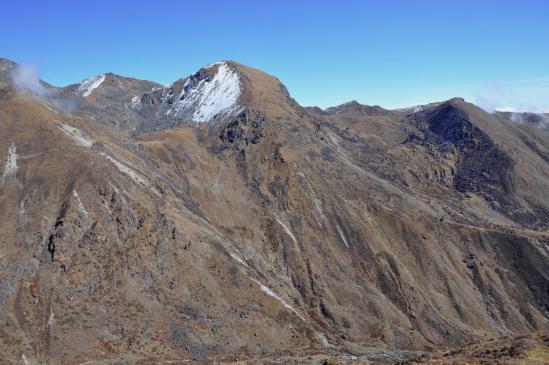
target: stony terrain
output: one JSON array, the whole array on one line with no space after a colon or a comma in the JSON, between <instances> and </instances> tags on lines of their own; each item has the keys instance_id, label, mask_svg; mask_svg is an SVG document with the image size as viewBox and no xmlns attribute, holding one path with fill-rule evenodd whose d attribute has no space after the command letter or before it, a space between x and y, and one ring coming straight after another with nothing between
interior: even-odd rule
<instances>
[{"instance_id":1,"label":"stony terrain","mask_svg":"<svg viewBox=\"0 0 549 365\"><path fill-rule=\"evenodd\" d=\"M549 336L546 334L535 333L530 335L498 338L467 345L461 348L451 350L434 354L422 354L418 359L408 362L412 364L502 364L545 365L549 360Z\"/></svg>"},{"instance_id":2,"label":"stony terrain","mask_svg":"<svg viewBox=\"0 0 549 365\"><path fill-rule=\"evenodd\" d=\"M0 347L3 364L33 364L268 363L362 362L399 363L422 361L492 361L471 346L509 339L544 358L549 323L549 134L536 123L517 122L504 113L490 114L459 98L403 110L387 110L352 102L324 110L299 106L278 79L232 61L213 64L167 86L111 74L99 75L62 89L42 82L40 92L15 86L13 61L0 59L0 243Z\"/></svg>"}]
</instances>

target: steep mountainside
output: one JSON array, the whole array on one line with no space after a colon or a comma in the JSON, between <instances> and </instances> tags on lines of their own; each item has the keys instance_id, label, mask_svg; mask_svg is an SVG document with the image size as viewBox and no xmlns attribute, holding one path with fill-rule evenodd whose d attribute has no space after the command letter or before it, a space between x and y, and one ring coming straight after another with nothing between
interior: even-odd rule
<instances>
[{"instance_id":1,"label":"steep mountainside","mask_svg":"<svg viewBox=\"0 0 549 365\"><path fill-rule=\"evenodd\" d=\"M15 89L5 69L0 67L0 173L0 307L0 349L7 364L170 363L278 359L284 364L298 358L322 361L323 356L339 357L343 363L356 360L389 363L418 360L418 354L502 336L549 330L549 134L529 123L513 123L506 115L490 114L460 99L395 111L352 103L326 109L299 107L277 78L233 62L219 62L166 86L107 74L41 95Z\"/></svg>"}]
</instances>

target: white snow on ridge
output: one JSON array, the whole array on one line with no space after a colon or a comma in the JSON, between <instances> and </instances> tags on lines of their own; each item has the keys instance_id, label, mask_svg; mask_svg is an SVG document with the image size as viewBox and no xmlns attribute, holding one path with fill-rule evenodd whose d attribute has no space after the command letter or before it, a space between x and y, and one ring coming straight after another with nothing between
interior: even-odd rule
<instances>
[{"instance_id":1,"label":"white snow on ridge","mask_svg":"<svg viewBox=\"0 0 549 365\"><path fill-rule=\"evenodd\" d=\"M212 120L214 116L221 112L231 110L237 103L240 93L240 80L238 74L224 62L218 65L217 73L211 81L205 83L199 99L199 104L197 109L194 114L195 121L200 122L208 122Z\"/></svg>"},{"instance_id":2,"label":"white snow on ridge","mask_svg":"<svg viewBox=\"0 0 549 365\"><path fill-rule=\"evenodd\" d=\"M225 62L220 62L206 67L210 68L217 65L217 72L211 80L203 79L194 87L186 89L191 79L187 79L184 84L183 89L178 101L167 111L168 115L180 116L192 111L192 120L199 123L210 123L217 114L224 113L229 114L238 112L240 108L238 101L241 92L240 85L240 78L237 72ZM163 102L172 95L166 90L162 98Z\"/></svg>"},{"instance_id":3,"label":"white snow on ridge","mask_svg":"<svg viewBox=\"0 0 549 365\"><path fill-rule=\"evenodd\" d=\"M101 85L105 79L105 75L104 74L102 75L89 77L81 82L80 85L76 91L77 93L81 93L83 97L87 97L90 96L93 90Z\"/></svg>"},{"instance_id":4,"label":"white snow on ridge","mask_svg":"<svg viewBox=\"0 0 549 365\"><path fill-rule=\"evenodd\" d=\"M203 68L208 68L218 65L224 64L226 62L222 61L218 61L218 62L213 63L206 66Z\"/></svg>"}]
</instances>

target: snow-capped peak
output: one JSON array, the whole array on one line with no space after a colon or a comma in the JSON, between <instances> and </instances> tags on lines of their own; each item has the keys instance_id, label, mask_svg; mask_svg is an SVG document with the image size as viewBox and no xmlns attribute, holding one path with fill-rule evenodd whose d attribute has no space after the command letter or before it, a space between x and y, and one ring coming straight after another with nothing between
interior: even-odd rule
<instances>
[{"instance_id":1,"label":"snow-capped peak","mask_svg":"<svg viewBox=\"0 0 549 365\"><path fill-rule=\"evenodd\" d=\"M93 76L86 79L82 81L76 91L78 93L79 93L84 97L86 97L90 96L93 90L102 84L105 79L105 74L102 75L94 76Z\"/></svg>"},{"instance_id":2,"label":"snow-capped peak","mask_svg":"<svg viewBox=\"0 0 549 365\"><path fill-rule=\"evenodd\" d=\"M197 123L212 123L219 118L220 114L222 118L238 114L243 108L238 103L241 93L241 84L240 75L234 66L227 62L223 61L206 66L192 75L161 88L153 89L150 93L134 97L129 104L131 108L137 111L156 109L156 103L160 104L160 114L154 112L156 116L160 115L167 120L191 121Z\"/></svg>"},{"instance_id":3,"label":"snow-capped peak","mask_svg":"<svg viewBox=\"0 0 549 365\"><path fill-rule=\"evenodd\" d=\"M225 62L222 62L209 67L217 66L218 68L214 77L209 81L206 80L198 91L191 96L195 98L197 103L196 108L193 115L193 119L197 122L209 122L218 114L222 112L228 112L237 109L237 104L240 93L240 79L237 72Z\"/></svg>"}]
</instances>

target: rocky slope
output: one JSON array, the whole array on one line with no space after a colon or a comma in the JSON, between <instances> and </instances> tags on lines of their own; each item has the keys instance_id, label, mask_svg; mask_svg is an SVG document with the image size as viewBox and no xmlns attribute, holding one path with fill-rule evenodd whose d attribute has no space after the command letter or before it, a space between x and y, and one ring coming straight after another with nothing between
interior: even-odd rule
<instances>
[{"instance_id":1,"label":"rocky slope","mask_svg":"<svg viewBox=\"0 0 549 365\"><path fill-rule=\"evenodd\" d=\"M225 361L334 356L349 360L397 362L417 359L417 354L507 335L519 335L548 330L549 308L549 135L530 123L514 123L504 115L487 113L460 99L395 111L352 103L324 110L299 106L275 77L233 62L220 62L167 86L107 74L64 88L49 87L47 95L15 89L5 68L0 68L0 155L2 176L0 180L0 307L0 348L6 363L53 364L167 363Z\"/></svg>"}]
</instances>

